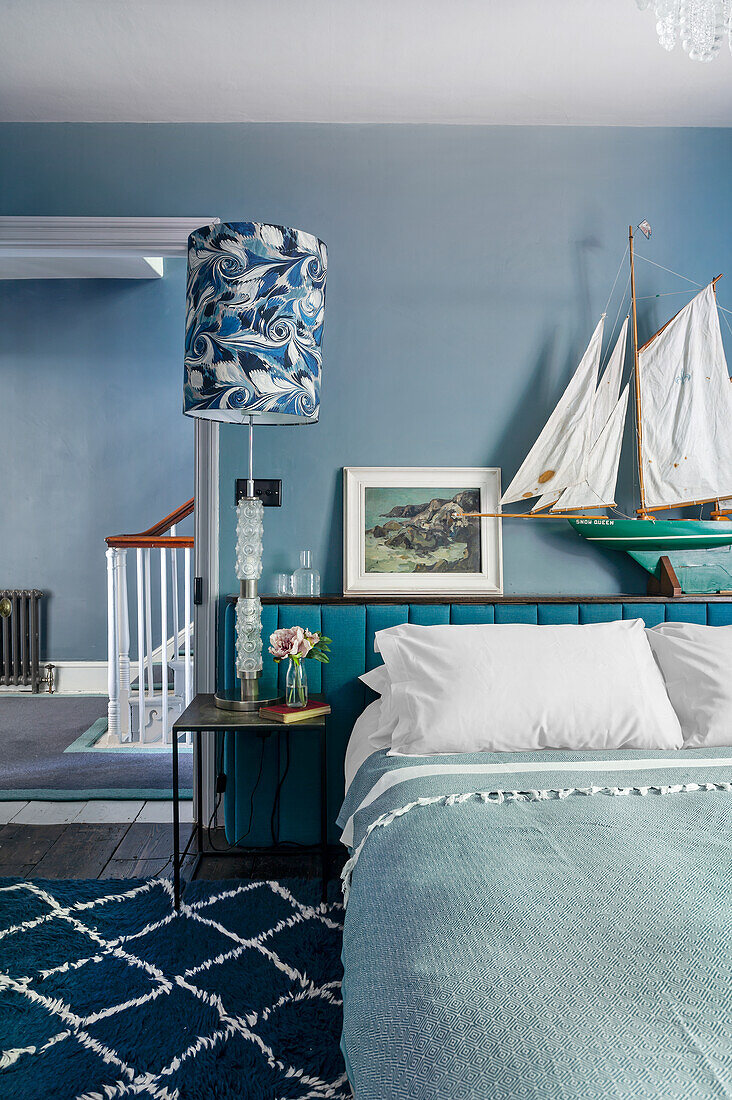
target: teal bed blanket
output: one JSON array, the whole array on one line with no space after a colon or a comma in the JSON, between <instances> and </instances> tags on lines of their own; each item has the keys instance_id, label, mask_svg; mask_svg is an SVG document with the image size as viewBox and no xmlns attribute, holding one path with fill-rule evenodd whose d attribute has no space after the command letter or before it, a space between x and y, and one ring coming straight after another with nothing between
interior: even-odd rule
<instances>
[{"instance_id":1,"label":"teal bed blanket","mask_svg":"<svg viewBox=\"0 0 732 1100\"><path fill-rule=\"evenodd\" d=\"M350 787L339 820L352 855L345 867L344 1002L343 1051L356 1100L592 1100L609 1097L675 1100L732 1097L732 748L673 752L489 754L411 759L376 753L365 762Z\"/></svg>"}]
</instances>

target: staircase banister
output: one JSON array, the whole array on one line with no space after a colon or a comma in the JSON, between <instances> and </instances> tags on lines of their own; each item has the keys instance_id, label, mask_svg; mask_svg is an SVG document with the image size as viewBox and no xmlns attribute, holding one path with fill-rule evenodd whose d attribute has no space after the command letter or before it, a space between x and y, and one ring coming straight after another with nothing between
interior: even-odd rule
<instances>
[{"instance_id":1,"label":"staircase banister","mask_svg":"<svg viewBox=\"0 0 732 1100\"><path fill-rule=\"evenodd\" d=\"M194 536L152 536L144 534L121 534L123 535L109 536L104 540L109 548L153 548L157 547L175 549L194 548Z\"/></svg>"},{"instance_id":2,"label":"staircase banister","mask_svg":"<svg viewBox=\"0 0 732 1100\"><path fill-rule=\"evenodd\" d=\"M112 548L133 547L146 548L155 547L190 548L194 546L194 540L192 536L166 536L165 533L193 513L196 501L192 498L177 509L149 528L141 532L133 534L123 534L106 537L105 541L108 547Z\"/></svg>"},{"instance_id":3,"label":"staircase banister","mask_svg":"<svg viewBox=\"0 0 732 1100\"><path fill-rule=\"evenodd\" d=\"M172 527L193 513L195 505L194 498L191 498L177 509L163 519L146 530L139 533L142 535L151 536L162 535Z\"/></svg>"}]
</instances>

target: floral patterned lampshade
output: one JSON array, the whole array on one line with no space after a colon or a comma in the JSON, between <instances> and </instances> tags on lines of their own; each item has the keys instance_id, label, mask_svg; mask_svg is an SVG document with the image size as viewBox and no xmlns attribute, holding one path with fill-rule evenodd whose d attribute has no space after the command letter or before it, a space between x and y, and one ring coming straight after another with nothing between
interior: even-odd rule
<instances>
[{"instance_id":1,"label":"floral patterned lampshade","mask_svg":"<svg viewBox=\"0 0 732 1100\"><path fill-rule=\"evenodd\" d=\"M189 236L185 360L184 413L217 421L243 423L252 415L261 424L317 423L319 411L327 257L326 244L305 231L267 224L239 222L202 227Z\"/></svg>"}]
</instances>

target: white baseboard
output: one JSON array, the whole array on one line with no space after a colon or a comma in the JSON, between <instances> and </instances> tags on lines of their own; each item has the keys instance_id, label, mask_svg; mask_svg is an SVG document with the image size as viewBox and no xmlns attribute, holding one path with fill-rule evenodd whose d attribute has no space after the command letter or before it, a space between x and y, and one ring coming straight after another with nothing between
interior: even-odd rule
<instances>
[{"instance_id":1,"label":"white baseboard","mask_svg":"<svg viewBox=\"0 0 732 1100\"><path fill-rule=\"evenodd\" d=\"M41 662L42 676L46 676L45 665L51 662L54 666L54 694L78 694L107 695L107 661L54 660ZM12 685L4 686L0 687L0 695L32 695L30 687ZM42 683L38 695L49 696L47 683Z\"/></svg>"},{"instance_id":2,"label":"white baseboard","mask_svg":"<svg viewBox=\"0 0 732 1100\"><path fill-rule=\"evenodd\" d=\"M56 661L52 659L42 662L41 669L46 664L53 664L54 688L54 695L107 695L107 661ZM47 686L43 684L41 691L47 692Z\"/></svg>"},{"instance_id":3,"label":"white baseboard","mask_svg":"<svg viewBox=\"0 0 732 1100\"><path fill-rule=\"evenodd\" d=\"M54 694L95 694L106 695L108 687L107 661L59 660L51 660L43 663L50 663L54 665Z\"/></svg>"},{"instance_id":4,"label":"white baseboard","mask_svg":"<svg viewBox=\"0 0 732 1100\"><path fill-rule=\"evenodd\" d=\"M50 664L54 665L54 694L96 694L107 695L108 688L107 661L77 660L56 660L51 658L41 661L41 668L45 676L45 665ZM176 644L174 636L167 640L167 660L171 660L175 652L183 647L185 636L185 628L180 628ZM158 645L152 652L152 664L160 664L162 657L162 645ZM130 661L130 678L133 682L138 676L137 661ZM29 690L16 687L0 687L0 693L16 693L20 690L24 694ZM41 689L41 693L48 692L45 684ZM191 645L193 640L193 630L191 626Z\"/></svg>"}]
</instances>

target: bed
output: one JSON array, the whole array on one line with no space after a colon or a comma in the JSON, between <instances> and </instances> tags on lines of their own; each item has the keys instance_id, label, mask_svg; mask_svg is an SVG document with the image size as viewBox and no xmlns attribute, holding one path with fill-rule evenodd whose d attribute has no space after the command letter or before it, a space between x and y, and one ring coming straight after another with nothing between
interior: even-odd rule
<instances>
[{"instance_id":1,"label":"bed","mask_svg":"<svg viewBox=\"0 0 732 1100\"><path fill-rule=\"evenodd\" d=\"M347 897L344 934L344 1022L342 1048L356 1100L394 1100L407 1097L491 1100L622 1097L732 1097L732 750L700 749L682 753L530 753L440 757L421 762L374 753L362 764L349 789L339 821L352 852L344 874Z\"/></svg>"},{"instance_id":2,"label":"bed","mask_svg":"<svg viewBox=\"0 0 732 1100\"><path fill-rule=\"evenodd\" d=\"M356 1100L593 1100L598 1097L688 1099L732 1096L732 749L725 747L656 751L462 753L418 759L388 755L360 676L382 661L374 651L374 633L398 623L586 623L642 617L648 627L667 622L731 626L730 599L523 600L485 602L270 601L264 609L268 629L300 622L333 638L334 662L316 671L334 711L328 729L332 791L346 759L346 793L337 823L346 846L342 1049ZM247 809L247 769L230 748L227 818L231 829ZM316 784L303 755L297 785ZM302 823L308 812L301 799L292 805Z\"/></svg>"},{"instance_id":3,"label":"bed","mask_svg":"<svg viewBox=\"0 0 732 1100\"><path fill-rule=\"evenodd\" d=\"M399 625L377 632L376 644L385 664L364 677L380 697L357 722L347 756L349 787L339 819L350 855L344 869L343 1051L356 1100L402 1098L556 1098L732 1096L732 747L732 629L664 623L651 632L637 619L588 625Z\"/></svg>"}]
</instances>

